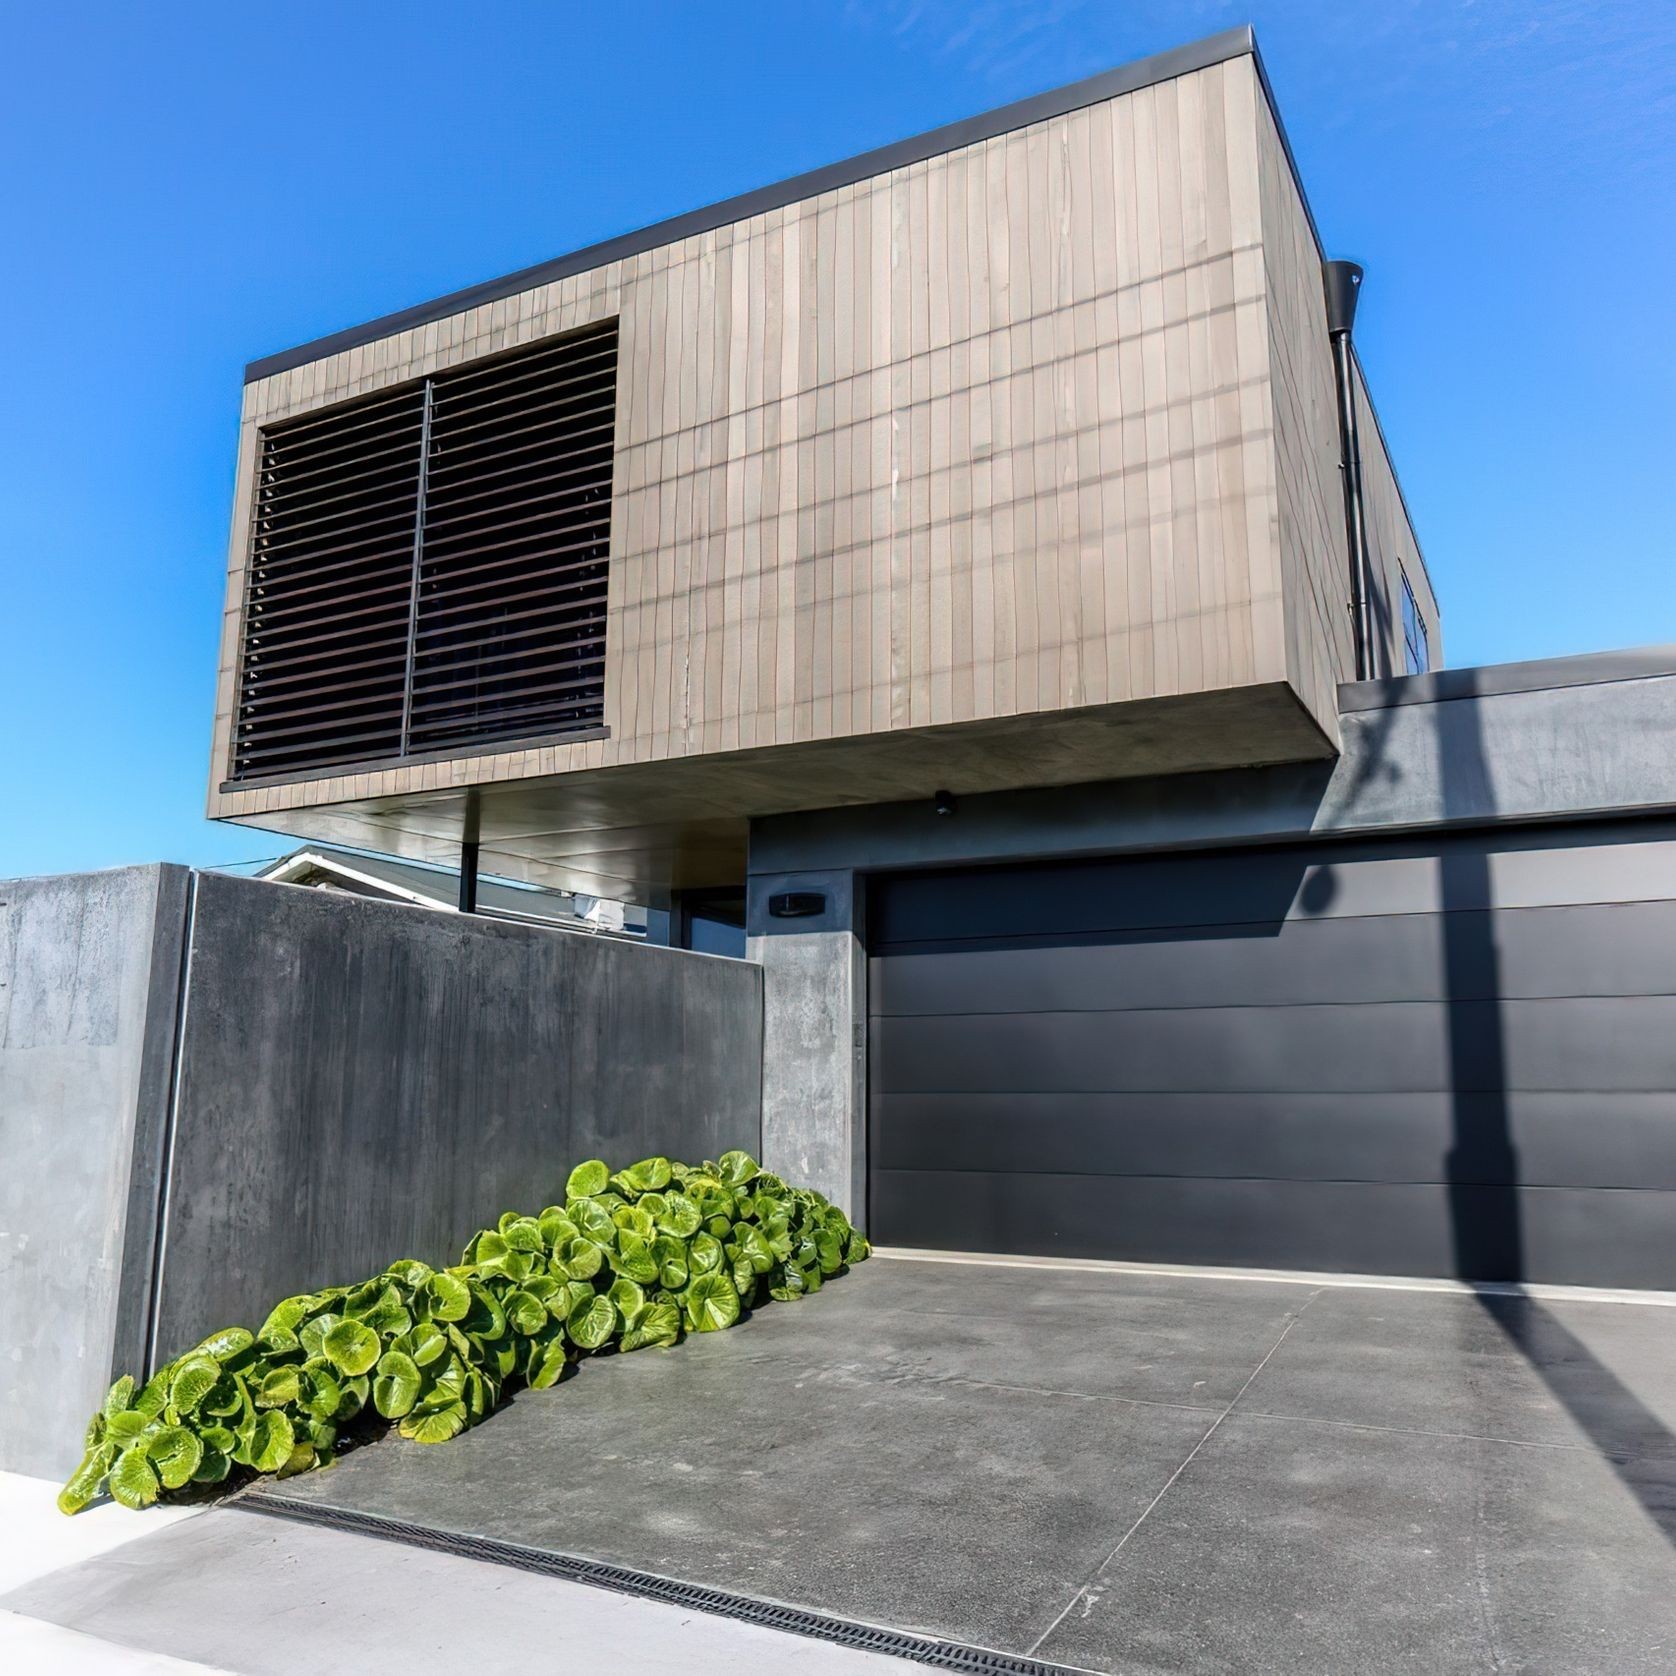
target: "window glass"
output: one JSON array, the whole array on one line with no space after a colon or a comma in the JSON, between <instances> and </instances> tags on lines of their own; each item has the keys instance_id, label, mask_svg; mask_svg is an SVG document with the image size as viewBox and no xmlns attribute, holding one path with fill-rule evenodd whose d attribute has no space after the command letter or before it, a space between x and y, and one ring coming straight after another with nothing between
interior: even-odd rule
<instances>
[{"instance_id":1,"label":"window glass","mask_svg":"<svg viewBox=\"0 0 1676 1676\"><path fill-rule=\"evenodd\" d=\"M1429 645L1425 624L1407 576L1403 574L1401 580L1401 607L1404 648L1404 674L1410 675L1427 672L1429 668Z\"/></svg>"}]
</instances>

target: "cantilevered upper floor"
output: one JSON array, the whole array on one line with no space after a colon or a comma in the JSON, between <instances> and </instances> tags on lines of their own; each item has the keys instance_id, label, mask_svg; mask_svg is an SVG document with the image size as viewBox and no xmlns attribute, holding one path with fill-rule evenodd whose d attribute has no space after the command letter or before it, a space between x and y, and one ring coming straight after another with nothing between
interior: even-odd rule
<instances>
[{"instance_id":1,"label":"cantilevered upper floor","mask_svg":"<svg viewBox=\"0 0 1676 1676\"><path fill-rule=\"evenodd\" d=\"M492 871L636 900L741 878L748 820L796 809L1306 759L1337 749L1337 684L1355 674L1338 413L1316 233L1249 30L1238 30L819 171L253 364L245 391L209 800L211 816L437 860L475 836ZM1439 654L1438 609L1356 367L1379 673Z\"/></svg>"}]
</instances>

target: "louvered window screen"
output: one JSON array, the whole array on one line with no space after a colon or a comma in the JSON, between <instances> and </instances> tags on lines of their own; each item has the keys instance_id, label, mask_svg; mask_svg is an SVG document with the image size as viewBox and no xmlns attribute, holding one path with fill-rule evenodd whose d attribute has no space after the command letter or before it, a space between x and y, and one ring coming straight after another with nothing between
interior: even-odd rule
<instances>
[{"instance_id":1,"label":"louvered window screen","mask_svg":"<svg viewBox=\"0 0 1676 1676\"><path fill-rule=\"evenodd\" d=\"M235 781L311 774L359 763L450 753L598 728L603 718L605 629L617 350L615 322L273 428L262 435L232 769Z\"/></svg>"}]
</instances>

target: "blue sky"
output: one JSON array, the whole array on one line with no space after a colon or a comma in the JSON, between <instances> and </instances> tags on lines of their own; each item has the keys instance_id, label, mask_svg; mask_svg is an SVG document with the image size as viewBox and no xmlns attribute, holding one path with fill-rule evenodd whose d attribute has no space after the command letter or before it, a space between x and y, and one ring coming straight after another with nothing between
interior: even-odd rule
<instances>
[{"instance_id":1,"label":"blue sky","mask_svg":"<svg viewBox=\"0 0 1676 1676\"><path fill-rule=\"evenodd\" d=\"M1448 661L1490 662L1676 639L1676 340L1669 305L1676 234L1676 7L1623 3L1156 4L1111 0L577 6L503 3L85 5L10 6L0 76L0 316L10 322L0 429L0 877L163 858L208 863L276 854L280 840L201 819L241 369L246 359L1239 22L1253 21L1318 219L1332 251L1368 265L1357 337L1444 609Z\"/></svg>"}]
</instances>

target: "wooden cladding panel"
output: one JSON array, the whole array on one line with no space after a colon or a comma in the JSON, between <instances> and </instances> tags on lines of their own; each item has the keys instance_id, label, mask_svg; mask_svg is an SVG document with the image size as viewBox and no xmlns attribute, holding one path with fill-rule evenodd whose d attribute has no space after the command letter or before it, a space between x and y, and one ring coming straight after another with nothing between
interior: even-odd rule
<instances>
[{"instance_id":1,"label":"wooden cladding panel","mask_svg":"<svg viewBox=\"0 0 1676 1676\"><path fill-rule=\"evenodd\" d=\"M1236 59L299 367L248 387L249 427L616 314L621 332L605 706L609 738L368 776L375 795L1239 686L1286 676L1257 131L1262 96L1251 60ZM277 789L268 809L341 800L358 783L346 776ZM213 814L259 813L257 792L211 799ZM216 762L224 764L229 696L224 692Z\"/></svg>"},{"instance_id":2,"label":"wooden cladding panel","mask_svg":"<svg viewBox=\"0 0 1676 1676\"><path fill-rule=\"evenodd\" d=\"M1349 575L1332 351L1326 331L1320 266L1322 257L1273 117L1264 103L1258 110L1258 151L1262 201L1280 556L1287 602L1285 631L1288 675L1318 716L1336 710L1336 685L1354 675L1354 654L1348 605ZM1359 366L1356 379L1365 504L1374 573L1378 672L1402 672L1398 566L1405 567L1427 623L1434 662L1442 656L1436 603Z\"/></svg>"}]
</instances>

